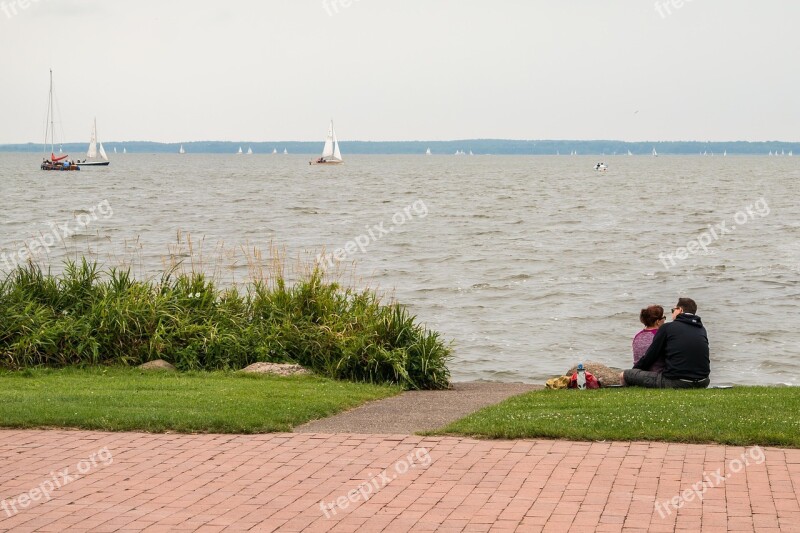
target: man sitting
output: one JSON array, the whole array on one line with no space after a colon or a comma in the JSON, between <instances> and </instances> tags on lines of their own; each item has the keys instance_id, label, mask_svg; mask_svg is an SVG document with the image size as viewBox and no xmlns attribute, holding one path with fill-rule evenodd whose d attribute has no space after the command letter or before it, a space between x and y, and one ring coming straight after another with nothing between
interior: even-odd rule
<instances>
[{"instance_id":1,"label":"man sitting","mask_svg":"<svg viewBox=\"0 0 800 533\"><path fill-rule=\"evenodd\" d=\"M644 356L632 368L623 372L623 381L625 385L653 388L706 388L709 384L710 364L708 336L700 317L696 315L697 305L691 298L680 298L675 308L672 309L672 322L661 326ZM666 361L663 373L649 371L651 365L662 358Z\"/></svg>"}]
</instances>

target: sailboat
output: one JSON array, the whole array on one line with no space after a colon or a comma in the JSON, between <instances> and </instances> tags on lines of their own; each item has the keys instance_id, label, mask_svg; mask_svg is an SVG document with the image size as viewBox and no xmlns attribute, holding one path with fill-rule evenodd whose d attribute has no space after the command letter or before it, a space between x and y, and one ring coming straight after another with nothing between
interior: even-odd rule
<instances>
[{"instance_id":1,"label":"sailboat","mask_svg":"<svg viewBox=\"0 0 800 533\"><path fill-rule=\"evenodd\" d=\"M274 155L278 153L277 149L275 148L274 147L272 154Z\"/></svg>"},{"instance_id":2,"label":"sailboat","mask_svg":"<svg viewBox=\"0 0 800 533\"><path fill-rule=\"evenodd\" d=\"M96 117L93 124L89 147L86 155L87 159L80 163L83 166L108 166L110 163L102 144L102 143L98 143L97 137ZM101 160L98 160L98 152ZM98 144L99 144L99 152L98 149Z\"/></svg>"},{"instance_id":3,"label":"sailboat","mask_svg":"<svg viewBox=\"0 0 800 533\"><path fill-rule=\"evenodd\" d=\"M470 150L469 153L470 156L473 156L474 155L472 150Z\"/></svg>"},{"instance_id":4,"label":"sailboat","mask_svg":"<svg viewBox=\"0 0 800 533\"><path fill-rule=\"evenodd\" d=\"M49 136L51 149L50 160L45 157L40 167L42 170L79 171L81 167L67 161L68 155L60 155L56 157L54 148L55 126L54 115L53 74L52 69L50 71L50 80L47 121L44 144L45 151L48 143Z\"/></svg>"},{"instance_id":5,"label":"sailboat","mask_svg":"<svg viewBox=\"0 0 800 533\"><path fill-rule=\"evenodd\" d=\"M116 155L117 151L117 149L115 146L114 148L114 152Z\"/></svg>"},{"instance_id":6,"label":"sailboat","mask_svg":"<svg viewBox=\"0 0 800 533\"><path fill-rule=\"evenodd\" d=\"M283 152L284 155L288 155L288 149L285 148Z\"/></svg>"},{"instance_id":7,"label":"sailboat","mask_svg":"<svg viewBox=\"0 0 800 533\"><path fill-rule=\"evenodd\" d=\"M654 147L652 151L652 156L654 157L658 157L658 154L655 147Z\"/></svg>"},{"instance_id":8,"label":"sailboat","mask_svg":"<svg viewBox=\"0 0 800 533\"><path fill-rule=\"evenodd\" d=\"M788 154L789 157L792 157L793 155L793 151L790 150Z\"/></svg>"},{"instance_id":9,"label":"sailboat","mask_svg":"<svg viewBox=\"0 0 800 533\"><path fill-rule=\"evenodd\" d=\"M633 155L631 151L629 150L628 149L627 154L628 156L632 156Z\"/></svg>"},{"instance_id":10,"label":"sailboat","mask_svg":"<svg viewBox=\"0 0 800 533\"><path fill-rule=\"evenodd\" d=\"M123 154L127 154L127 152L126 148L123 148Z\"/></svg>"},{"instance_id":11,"label":"sailboat","mask_svg":"<svg viewBox=\"0 0 800 533\"><path fill-rule=\"evenodd\" d=\"M425 156L426 155L432 155L431 149L429 148L427 148Z\"/></svg>"},{"instance_id":12,"label":"sailboat","mask_svg":"<svg viewBox=\"0 0 800 533\"><path fill-rule=\"evenodd\" d=\"M237 155L242 155L243 153L242 147L240 146L238 150Z\"/></svg>"},{"instance_id":13,"label":"sailboat","mask_svg":"<svg viewBox=\"0 0 800 533\"><path fill-rule=\"evenodd\" d=\"M247 155L253 155L253 152L252 147L249 147L247 153Z\"/></svg>"},{"instance_id":14,"label":"sailboat","mask_svg":"<svg viewBox=\"0 0 800 533\"><path fill-rule=\"evenodd\" d=\"M335 132L332 119L331 119L322 154L317 160L309 162L309 164L339 164L343 162L338 141Z\"/></svg>"},{"instance_id":15,"label":"sailboat","mask_svg":"<svg viewBox=\"0 0 800 533\"><path fill-rule=\"evenodd\" d=\"M726 157L727 155L727 151L725 150L723 154L723 157Z\"/></svg>"},{"instance_id":16,"label":"sailboat","mask_svg":"<svg viewBox=\"0 0 800 533\"><path fill-rule=\"evenodd\" d=\"M182 144L181 145L178 153L181 154L185 154L186 152Z\"/></svg>"}]
</instances>

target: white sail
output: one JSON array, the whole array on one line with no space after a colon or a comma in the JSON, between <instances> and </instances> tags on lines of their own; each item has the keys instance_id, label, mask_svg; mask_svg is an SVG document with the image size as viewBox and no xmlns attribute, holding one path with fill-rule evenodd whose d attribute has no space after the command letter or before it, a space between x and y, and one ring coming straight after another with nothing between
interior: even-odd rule
<instances>
[{"instance_id":1,"label":"white sail","mask_svg":"<svg viewBox=\"0 0 800 533\"><path fill-rule=\"evenodd\" d=\"M327 134L321 158L327 161L338 162L342 162L342 157L339 146L338 140L336 136L333 121L331 121L329 127L328 134Z\"/></svg>"},{"instance_id":2,"label":"white sail","mask_svg":"<svg viewBox=\"0 0 800 533\"><path fill-rule=\"evenodd\" d=\"M123 148L123 154L126 154L127 152L126 148Z\"/></svg>"},{"instance_id":3,"label":"white sail","mask_svg":"<svg viewBox=\"0 0 800 533\"><path fill-rule=\"evenodd\" d=\"M629 150L628 149L627 154L628 156L632 156L633 155L631 151Z\"/></svg>"},{"instance_id":4,"label":"white sail","mask_svg":"<svg viewBox=\"0 0 800 533\"><path fill-rule=\"evenodd\" d=\"M656 157L658 156L658 154L655 148L653 148L652 153L653 156Z\"/></svg>"},{"instance_id":5,"label":"white sail","mask_svg":"<svg viewBox=\"0 0 800 533\"><path fill-rule=\"evenodd\" d=\"M238 154L240 155L243 154L243 151L241 146L240 146L237 153Z\"/></svg>"},{"instance_id":6,"label":"white sail","mask_svg":"<svg viewBox=\"0 0 800 533\"><path fill-rule=\"evenodd\" d=\"M431 155L431 153L432 153L430 148L427 148L426 153L426 155Z\"/></svg>"},{"instance_id":7,"label":"white sail","mask_svg":"<svg viewBox=\"0 0 800 533\"><path fill-rule=\"evenodd\" d=\"M99 143L99 152L100 156L104 161L108 161L109 160L107 155L105 151L102 143Z\"/></svg>"},{"instance_id":8,"label":"white sail","mask_svg":"<svg viewBox=\"0 0 800 533\"><path fill-rule=\"evenodd\" d=\"M288 153L288 149L285 148L283 152L284 155L287 155Z\"/></svg>"},{"instance_id":9,"label":"white sail","mask_svg":"<svg viewBox=\"0 0 800 533\"><path fill-rule=\"evenodd\" d=\"M87 153L87 159L95 159L97 156L97 145L96 124L96 120L95 118L91 134L89 147Z\"/></svg>"},{"instance_id":10,"label":"white sail","mask_svg":"<svg viewBox=\"0 0 800 533\"><path fill-rule=\"evenodd\" d=\"M277 154L278 152L276 148L274 148L272 154Z\"/></svg>"},{"instance_id":11,"label":"white sail","mask_svg":"<svg viewBox=\"0 0 800 533\"><path fill-rule=\"evenodd\" d=\"M181 145L179 150L179 154L185 154L186 152L182 144Z\"/></svg>"},{"instance_id":12,"label":"white sail","mask_svg":"<svg viewBox=\"0 0 800 533\"><path fill-rule=\"evenodd\" d=\"M249 147L247 153L247 155L252 155L253 153L252 147Z\"/></svg>"},{"instance_id":13,"label":"white sail","mask_svg":"<svg viewBox=\"0 0 800 533\"><path fill-rule=\"evenodd\" d=\"M117 149L115 146L114 148L114 152L116 155L117 151Z\"/></svg>"}]
</instances>

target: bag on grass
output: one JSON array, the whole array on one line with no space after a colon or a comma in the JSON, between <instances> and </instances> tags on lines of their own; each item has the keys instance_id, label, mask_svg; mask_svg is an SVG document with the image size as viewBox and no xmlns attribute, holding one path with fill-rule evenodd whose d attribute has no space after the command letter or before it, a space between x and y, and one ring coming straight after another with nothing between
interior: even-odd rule
<instances>
[{"instance_id":1,"label":"bag on grass","mask_svg":"<svg viewBox=\"0 0 800 533\"><path fill-rule=\"evenodd\" d=\"M600 385L597 379L591 372L585 371L586 383L586 389L599 389ZM568 388L573 389L577 389L577 372L572 375L569 381Z\"/></svg>"}]
</instances>

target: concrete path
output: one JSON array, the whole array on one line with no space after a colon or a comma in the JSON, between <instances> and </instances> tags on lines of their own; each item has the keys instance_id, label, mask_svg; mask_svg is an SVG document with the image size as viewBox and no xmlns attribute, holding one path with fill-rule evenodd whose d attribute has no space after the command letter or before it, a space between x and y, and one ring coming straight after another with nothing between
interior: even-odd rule
<instances>
[{"instance_id":1,"label":"concrete path","mask_svg":"<svg viewBox=\"0 0 800 533\"><path fill-rule=\"evenodd\" d=\"M295 428L295 433L321 433L410 434L437 429L489 405L499 403L508 398L542 387L533 385L508 383L472 382L468 383L455 383L452 389L440 391L409 391L387 399L373 402L329 418L318 420Z\"/></svg>"},{"instance_id":2,"label":"concrete path","mask_svg":"<svg viewBox=\"0 0 800 533\"><path fill-rule=\"evenodd\" d=\"M290 532L523 531L764 531L800 531L800 450L650 443L578 443L562 441L478 441L470 439L380 435L275 434L246 436L214 435L164 435L70 431L24 431L0 430L0 531L283 531Z\"/></svg>"}]
</instances>

